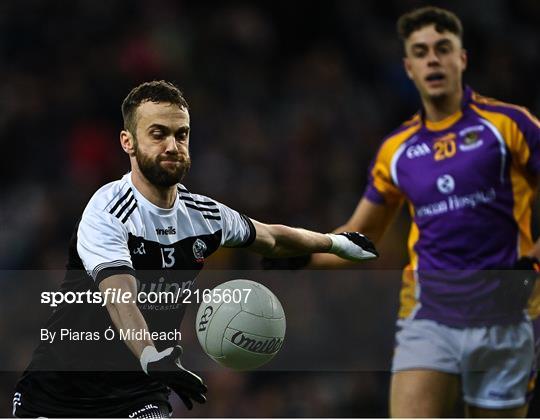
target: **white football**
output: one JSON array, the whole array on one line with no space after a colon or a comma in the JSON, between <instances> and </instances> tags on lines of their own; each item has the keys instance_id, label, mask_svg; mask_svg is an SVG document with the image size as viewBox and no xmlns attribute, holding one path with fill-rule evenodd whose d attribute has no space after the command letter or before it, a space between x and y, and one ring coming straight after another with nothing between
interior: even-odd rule
<instances>
[{"instance_id":1,"label":"white football","mask_svg":"<svg viewBox=\"0 0 540 420\"><path fill-rule=\"evenodd\" d=\"M221 284L202 296L202 302L198 310L195 327L199 341L203 349L210 357L223 366L238 370L248 370L257 368L271 360L281 348L284 340L286 325L285 315L282 306L276 296L266 287L252 280L237 279Z\"/></svg>"}]
</instances>

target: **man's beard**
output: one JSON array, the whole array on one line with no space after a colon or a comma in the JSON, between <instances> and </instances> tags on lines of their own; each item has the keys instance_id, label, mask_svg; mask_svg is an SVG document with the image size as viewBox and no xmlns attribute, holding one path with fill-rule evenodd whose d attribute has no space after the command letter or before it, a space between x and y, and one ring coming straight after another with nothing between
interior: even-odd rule
<instances>
[{"instance_id":1,"label":"man's beard","mask_svg":"<svg viewBox=\"0 0 540 420\"><path fill-rule=\"evenodd\" d=\"M142 173L151 184L160 187L170 187L181 182L188 171L189 171L191 163L189 156L175 155L169 155L164 158L160 158L159 156L154 160L140 151L139 147L135 145L135 155L138 166ZM168 170L159 163L164 160L178 160L180 164Z\"/></svg>"}]
</instances>

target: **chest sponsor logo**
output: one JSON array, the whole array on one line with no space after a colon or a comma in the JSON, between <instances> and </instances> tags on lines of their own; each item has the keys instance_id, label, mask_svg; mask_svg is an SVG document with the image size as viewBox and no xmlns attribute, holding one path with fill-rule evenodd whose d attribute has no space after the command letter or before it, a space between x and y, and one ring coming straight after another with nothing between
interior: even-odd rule
<instances>
[{"instance_id":1,"label":"chest sponsor logo","mask_svg":"<svg viewBox=\"0 0 540 420\"><path fill-rule=\"evenodd\" d=\"M442 193L445 194L449 194L453 192L455 188L455 182L454 178L450 175L446 174L439 177L436 182L438 190Z\"/></svg>"},{"instance_id":2,"label":"chest sponsor logo","mask_svg":"<svg viewBox=\"0 0 540 420\"><path fill-rule=\"evenodd\" d=\"M175 281L166 280L164 276L161 276L158 280L154 280L154 279L142 282L137 278L137 284L138 292L149 293L154 293L171 292L179 295L180 296L184 294L185 290L191 289L195 283L195 279L181 282Z\"/></svg>"},{"instance_id":3,"label":"chest sponsor logo","mask_svg":"<svg viewBox=\"0 0 540 420\"><path fill-rule=\"evenodd\" d=\"M179 310L184 303L184 297L186 292L192 289L195 283L195 279L181 282L168 281L163 276L156 281L146 281L142 282L137 278L137 285L138 293L145 294L144 302L138 303L139 309L146 311L172 311Z\"/></svg>"},{"instance_id":4,"label":"chest sponsor logo","mask_svg":"<svg viewBox=\"0 0 540 420\"><path fill-rule=\"evenodd\" d=\"M195 257L196 262L203 262L204 260L204 254L207 249L205 242L200 239L197 239L194 243L192 248L194 257Z\"/></svg>"},{"instance_id":5,"label":"chest sponsor logo","mask_svg":"<svg viewBox=\"0 0 540 420\"><path fill-rule=\"evenodd\" d=\"M176 230L173 226L169 226L166 228L156 228L156 231L157 235L176 235Z\"/></svg>"},{"instance_id":6,"label":"chest sponsor logo","mask_svg":"<svg viewBox=\"0 0 540 420\"><path fill-rule=\"evenodd\" d=\"M428 155L431 153L431 149L429 147L426 143L420 143L422 144L413 145L407 148L406 153L407 158L412 159Z\"/></svg>"},{"instance_id":7,"label":"chest sponsor logo","mask_svg":"<svg viewBox=\"0 0 540 420\"><path fill-rule=\"evenodd\" d=\"M432 203L416 208L415 214L415 218L420 218L428 216L436 216L448 213L449 212L470 208L474 208L480 205L488 204L496 200L496 192L493 187L491 189L483 191L482 190L476 191L470 194L462 195L450 195L444 200Z\"/></svg>"}]
</instances>

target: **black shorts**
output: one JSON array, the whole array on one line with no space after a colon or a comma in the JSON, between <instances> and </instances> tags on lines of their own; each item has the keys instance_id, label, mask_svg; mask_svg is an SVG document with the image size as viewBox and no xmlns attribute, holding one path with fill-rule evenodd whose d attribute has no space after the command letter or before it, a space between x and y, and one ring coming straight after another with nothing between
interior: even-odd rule
<instances>
[{"instance_id":1,"label":"black shorts","mask_svg":"<svg viewBox=\"0 0 540 420\"><path fill-rule=\"evenodd\" d=\"M83 416L78 414L76 418L84 418L88 417L95 418L99 417L104 418L136 418L152 419L169 418L172 414L172 409L169 403L161 401L136 402L130 406L126 406L118 408L107 410L100 408L96 411L90 410ZM23 393L15 392L13 402L13 416L17 418L61 418L66 417L71 418L75 417L72 412L67 408L63 415L58 414L63 408L57 407L55 412L51 413L44 411L38 411L24 403L24 397Z\"/></svg>"},{"instance_id":2,"label":"black shorts","mask_svg":"<svg viewBox=\"0 0 540 420\"><path fill-rule=\"evenodd\" d=\"M70 372L25 372L16 387L13 399L13 416L21 418L34 418L39 417L56 418L167 418L171 415L172 409L168 401L169 390L159 383L155 388L151 383L138 383L139 376L131 373L113 374L109 372L102 374L95 372L74 373Z\"/></svg>"}]
</instances>

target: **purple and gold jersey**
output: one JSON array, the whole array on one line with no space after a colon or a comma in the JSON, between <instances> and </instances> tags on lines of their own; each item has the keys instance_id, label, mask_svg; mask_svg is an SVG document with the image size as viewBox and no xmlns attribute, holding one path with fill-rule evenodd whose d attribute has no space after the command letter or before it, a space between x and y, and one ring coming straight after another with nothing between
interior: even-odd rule
<instances>
[{"instance_id":1,"label":"purple and gold jersey","mask_svg":"<svg viewBox=\"0 0 540 420\"><path fill-rule=\"evenodd\" d=\"M533 246L530 227L532 202L540 169L540 123L526 109L483 97L465 88L461 111L437 123L425 120L421 111L385 139L376 156L370 171L370 181L364 197L375 203L397 204L405 201L408 205L412 220L408 243L410 262L404 271L400 313L401 318L431 319L452 326L460 327L515 322L523 317L522 307L510 304L511 296L501 296L501 278L483 271L511 267L519 256L527 253ZM539 298L532 297L529 312L534 318L539 312Z\"/></svg>"}]
</instances>

